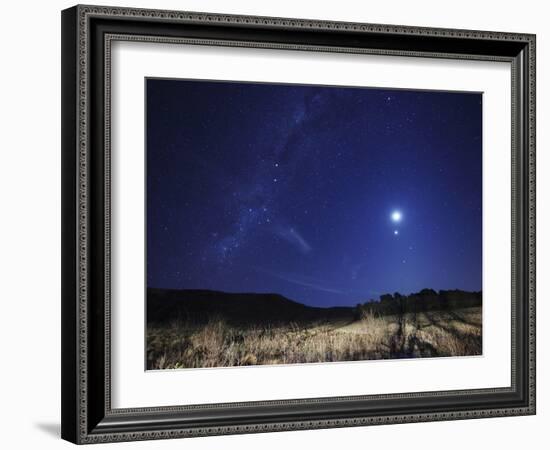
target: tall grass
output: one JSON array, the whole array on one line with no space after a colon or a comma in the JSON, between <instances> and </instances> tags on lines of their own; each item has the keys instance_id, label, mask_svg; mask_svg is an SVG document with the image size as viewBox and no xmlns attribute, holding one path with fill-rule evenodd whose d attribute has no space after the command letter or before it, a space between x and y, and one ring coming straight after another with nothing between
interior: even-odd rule
<instances>
[{"instance_id":1,"label":"tall grass","mask_svg":"<svg viewBox=\"0 0 550 450\"><path fill-rule=\"evenodd\" d=\"M411 357L481 355L481 308L470 308L464 311L449 313L439 312L408 314L402 317L392 316L377 316L372 313L366 313L357 321L350 323L311 323L306 325L295 323L279 326L273 325L240 327L231 325L218 318L199 326L189 322L176 322L164 327L150 326L147 331L147 368L153 369L217 367L366 360Z\"/></svg>"}]
</instances>

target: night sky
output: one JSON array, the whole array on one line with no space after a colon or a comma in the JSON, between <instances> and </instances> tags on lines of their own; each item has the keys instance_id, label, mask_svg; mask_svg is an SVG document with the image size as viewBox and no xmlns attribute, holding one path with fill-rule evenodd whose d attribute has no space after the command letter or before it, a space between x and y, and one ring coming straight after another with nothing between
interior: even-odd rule
<instances>
[{"instance_id":1,"label":"night sky","mask_svg":"<svg viewBox=\"0 0 550 450\"><path fill-rule=\"evenodd\" d=\"M147 119L147 287L178 289L209 289L230 292L274 292L310 306L354 305L396 291L406 295L424 288L482 290L482 97L480 93L444 92L186 80L147 79L146 83Z\"/></svg>"}]
</instances>

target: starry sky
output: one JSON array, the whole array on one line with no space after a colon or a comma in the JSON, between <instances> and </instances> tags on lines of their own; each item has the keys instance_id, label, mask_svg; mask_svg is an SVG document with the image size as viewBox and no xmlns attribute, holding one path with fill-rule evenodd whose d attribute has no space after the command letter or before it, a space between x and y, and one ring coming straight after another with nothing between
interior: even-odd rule
<instances>
[{"instance_id":1,"label":"starry sky","mask_svg":"<svg viewBox=\"0 0 550 450\"><path fill-rule=\"evenodd\" d=\"M147 201L147 287L178 289L209 289L230 292L274 292L311 306L348 306L378 298L382 293L412 293L424 288L482 290L482 94L474 93L188 80L146 79Z\"/></svg>"}]
</instances>

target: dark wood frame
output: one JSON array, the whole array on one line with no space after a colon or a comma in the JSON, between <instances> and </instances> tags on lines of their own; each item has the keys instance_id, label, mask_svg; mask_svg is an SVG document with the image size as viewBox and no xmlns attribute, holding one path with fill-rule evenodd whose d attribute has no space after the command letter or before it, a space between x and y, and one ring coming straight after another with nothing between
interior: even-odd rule
<instances>
[{"instance_id":1,"label":"dark wood frame","mask_svg":"<svg viewBox=\"0 0 550 450\"><path fill-rule=\"evenodd\" d=\"M62 12L62 438L77 443L86 443L365 425L535 414L535 35L288 19L88 6L76 6ZM110 45L113 40L135 40L213 45L269 48L462 59L509 61L512 66L512 262L512 385L503 388L344 397L129 409L112 409L110 398Z\"/></svg>"}]
</instances>

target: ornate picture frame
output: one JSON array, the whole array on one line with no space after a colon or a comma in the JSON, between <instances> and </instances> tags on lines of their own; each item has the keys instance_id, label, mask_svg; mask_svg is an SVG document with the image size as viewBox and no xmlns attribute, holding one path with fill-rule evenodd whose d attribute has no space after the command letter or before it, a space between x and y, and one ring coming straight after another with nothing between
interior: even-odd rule
<instances>
[{"instance_id":1,"label":"ornate picture frame","mask_svg":"<svg viewBox=\"0 0 550 450\"><path fill-rule=\"evenodd\" d=\"M524 34L262 17L227 15L78 5L62 12L62 437L77 444L370 425L477 418L535 414L535 35ZM511 385L505 387L305 398L129 408L112 408L111 309L111 165L111 45L118 41L200 45L322 52L506 62L511 65L511 100L512 208L510 212L512 232L511 287Z\"/></svg>"}]
</instances>

